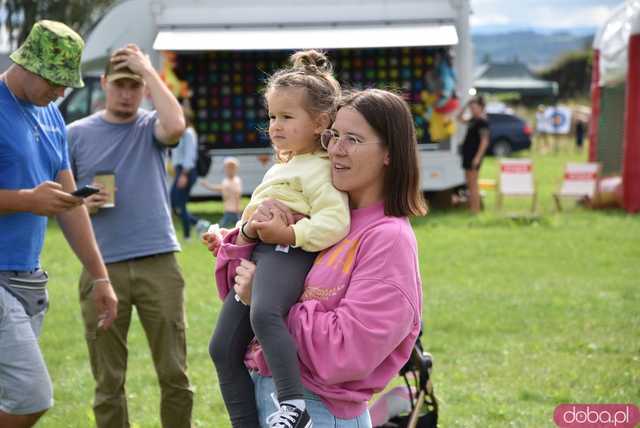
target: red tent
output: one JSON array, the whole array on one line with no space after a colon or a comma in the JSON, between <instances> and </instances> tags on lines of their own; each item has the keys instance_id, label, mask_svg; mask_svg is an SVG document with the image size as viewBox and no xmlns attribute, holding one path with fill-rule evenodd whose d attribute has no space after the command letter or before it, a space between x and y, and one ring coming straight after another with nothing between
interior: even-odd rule
<instances>
[{"instance_id":1,"label":"red tent","mask_svg":"<svg viewBox=\"0 0 640 428\"><path fill-rule=\"evenodd\" d=\"M590 131L590 144L589 160L602 162L604 173L618 173L622 175L623 183L623 206L629 212L640 212L640 0L628 0L618 7L599 30L594 41L593 67L591 91L592 95L592 113Z\"/></svg>"}]
</instances>

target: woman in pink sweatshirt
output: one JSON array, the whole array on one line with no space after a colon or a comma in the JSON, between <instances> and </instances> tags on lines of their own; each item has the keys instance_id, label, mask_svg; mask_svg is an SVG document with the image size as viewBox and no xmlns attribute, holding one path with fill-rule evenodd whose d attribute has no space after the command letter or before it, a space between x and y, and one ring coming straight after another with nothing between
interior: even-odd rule
<instances>
[{"instance_id":1,"label":"woman in pink sweatshirt","mask_svg":"<svg viewBox=\"0 0 640 428\"><path fill-rule=\"evenodd\" d=\"M375 392L382 390L408 359L420 328L422 304L422 292L416 240L407 216L426 214L426 206L420 188L419 165L413 121L408 105L398 96L388 91L369 89L353 93L344 99L332 127L322 134L322 143L330 155L333 186L349 195L351 218L350 232L342 241L319 254L306 279L305 288L299 302L291 308L287 321L289 330L297 345L302 380L306 390L305 401L315 427L371 427L366 403ZM248 261L253 245L235 245L235 230L220 243L205 233L210 249L217 251L216 280L220 298L234 291L240 304L250 304L252 274L255 267ZM271 401L275 388L260 345L254 342L247 351L245 363L254 380L257 409L261 423L268 427L268 415L286 412ZM247 227L268 223L271 228L287 228L291 216L282 205L272 200L257 210Z\"/></svg>"}]
</instances>

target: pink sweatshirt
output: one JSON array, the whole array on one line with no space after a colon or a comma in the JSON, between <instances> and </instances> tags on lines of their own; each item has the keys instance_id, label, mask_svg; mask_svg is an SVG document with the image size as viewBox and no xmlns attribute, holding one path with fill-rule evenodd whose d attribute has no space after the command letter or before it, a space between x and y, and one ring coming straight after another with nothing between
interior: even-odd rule
<instances>
[{"instance_id":1,"label":"pink sweatshirt","mask_svg":"<svg viewBox=\"0 0 640 428\"><path fill-rule=\"evenodd\" d=\"M321 398L333 415L345 419L356 417L364 411L372 394L383 389L408 359L420 329L422 302L422 291L415 236L407 218L388 217L384 215L383 203L351 211L351 226L349 234L334 246L320 253L306 279L305 290L298 303L291 308L288 317L288 327L297 345L303 385ZM216 280L220 297L224 298L232 287L235 270L240 258L250 258L253 245L232 245L238 232L232 232L225 240L219 251L216 266ZM254 342L249 348L245 358L247 367L265 376L271 375L259 344Z\"/></svg>"}]
</instances>

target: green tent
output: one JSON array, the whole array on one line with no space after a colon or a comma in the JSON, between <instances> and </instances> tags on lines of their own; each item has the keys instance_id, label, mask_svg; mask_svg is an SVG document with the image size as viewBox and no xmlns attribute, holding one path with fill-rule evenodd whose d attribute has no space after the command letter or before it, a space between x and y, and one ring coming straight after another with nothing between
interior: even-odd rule
<instances>
[{"instance_id":1,"label":"green tent","mask_svg":"<svg viewBox=\"0 0 640 428\"><path fill-rule=\"evenodd\" d=\"M482 65L476 72L474 86L479 93L518 93L523 97L555 97L558 92L558 86L557 82L543 80L538 78L533 75L526 65L518 61L507 63L487 63Z\"/></svg>"}]
</instances>

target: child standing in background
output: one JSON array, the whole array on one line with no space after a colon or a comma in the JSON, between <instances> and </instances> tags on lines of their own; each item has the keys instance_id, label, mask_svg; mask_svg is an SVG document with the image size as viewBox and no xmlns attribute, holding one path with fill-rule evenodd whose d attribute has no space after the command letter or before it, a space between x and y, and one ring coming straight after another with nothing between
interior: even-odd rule
<instances>
[{"instance_id":1,"label":"child standing in background","mask_svg":"<svg viewBox=\"0 0 640 428\"><path fill-rule=\"evenodd\" d=\"M234 157L225 157L223 165L225 177L221 184L211 184L204 180L200 180L203 187L215 192L221 192L223 201L223 216L218 223L219 226L225 228L234 228L239 220L241 213L242 182L240 177L237 175L239 164L238 160Z\"/></svg>"}]
</instances>

